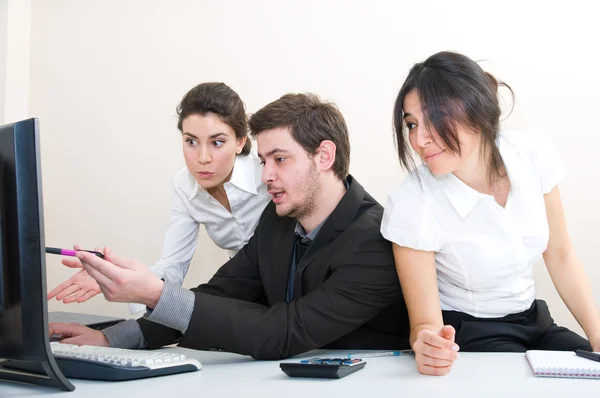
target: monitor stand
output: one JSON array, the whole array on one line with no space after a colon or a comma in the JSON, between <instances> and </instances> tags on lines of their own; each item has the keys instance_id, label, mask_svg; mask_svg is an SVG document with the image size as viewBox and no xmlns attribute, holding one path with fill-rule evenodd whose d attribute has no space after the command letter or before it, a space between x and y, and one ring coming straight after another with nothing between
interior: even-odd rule
<instances>
[{"instance_id":1,"label":"monitor stand","mask_svg":"<svg viewBox=\"0 0 600 398\"><path fill-rule=\"evenodd\" d=\"M66 391L72 391L76 388L65 378L52 355L48 353L48 357L44 360L34 361L28 361L6 360L4 363L0 358L0 380L5 380L59 389Z\"/></svg>"}]
</instances>

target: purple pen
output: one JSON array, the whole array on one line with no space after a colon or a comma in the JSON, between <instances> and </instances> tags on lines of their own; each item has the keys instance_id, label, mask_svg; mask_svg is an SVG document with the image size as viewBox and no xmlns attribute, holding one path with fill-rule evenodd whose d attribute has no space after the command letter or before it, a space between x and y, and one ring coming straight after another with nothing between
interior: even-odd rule
<instances>
[{"instance_id":1,"label":"purple pen","mask_svg":"<svg viewBox=\"0 0 600 398\"><path fill-rule=\"evenodd\" d=\"M76 250L60 249L62 248L45 247L45 252L49 254L54 254L68 256L76 256ZM79 250L94 254L100 258L104 258L104 255L101 253L96 251L84 250Z\"/></svg>"}]
</instances>

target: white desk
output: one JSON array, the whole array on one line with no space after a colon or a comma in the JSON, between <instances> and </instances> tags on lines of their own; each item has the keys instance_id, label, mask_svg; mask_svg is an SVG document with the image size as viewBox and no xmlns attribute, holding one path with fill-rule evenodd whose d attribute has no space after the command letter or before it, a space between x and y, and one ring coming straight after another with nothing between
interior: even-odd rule
<instances>
[{"instance_id":1,"label":"white desk","mask_svg":"<svg viewBox=\"0 0 600 398\"><path fill-rule=\"evenodd\" d=\"M337 397L341 394L350 394L354 397L367 398L389 398L428 397L444 398L457 397L495 397L506 398L529 397L558 397L583 398L597 396L600 389L600 380L535 378L523 354L485 354L461 353L450 374L442 377L421 376L417 371L412 357L368 358L365 368L342 379L312 379L290 378L281 371L277 361L257 361L236 354L196 351L178 348L166 348L162 350L174 350L202 361L203 369L197 372L124 382L100 382L71 379L77 390L70 393L0 381L0 397L48 397L55 396L95 398L142 397L176 398L181 397L238 397L251 398L276 397L281 398L306 397ZM336 357L348 352L320 350L308 353L297 358L326 357Z\"/></svg>"}]
</instances>

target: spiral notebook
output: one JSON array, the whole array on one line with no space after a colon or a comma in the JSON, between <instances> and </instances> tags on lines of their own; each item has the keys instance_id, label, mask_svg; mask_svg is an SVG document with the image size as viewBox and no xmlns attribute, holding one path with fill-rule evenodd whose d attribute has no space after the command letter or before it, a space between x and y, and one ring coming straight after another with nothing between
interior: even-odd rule
<instances>
[{"instance_id":1,"label":"spiral notebook","mask_svg":"<svg viewBox=\"0 0 600 398\"><path fill-rule=\"evenodd\" d=\"M560 378L577 378L600 379L600 362L598 362L577 356L573 351L550 351L528 350L526 354L527 359L533 371L535 376L541 377Z\"/></svg>"}]
</instances>

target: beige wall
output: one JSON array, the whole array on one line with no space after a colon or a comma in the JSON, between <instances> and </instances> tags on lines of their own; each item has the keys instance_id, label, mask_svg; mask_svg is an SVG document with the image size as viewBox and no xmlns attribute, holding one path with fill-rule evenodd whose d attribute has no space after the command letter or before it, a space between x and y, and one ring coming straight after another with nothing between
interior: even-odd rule
<instances>
[{"instance_id":1,"label":"beige wall","mask_svg":"<svg viewBox=\"0 0 600 398\"><path fill-rule=\"evenodd\" d=\"M29 100L31 29L31 0L2 0L0 4L0 123L5 124L29 117Z\"/></svg>"},{"instance_id":2,"label":"beige wall","mask_svg":"<svg viewBox=\"0 0 600 398\"><path fill-rule=\"evenodd\" d=\"M109 244L118 252L150 264L158 259L167 220L172 172L183 165L174 108L185 91L201 81L225 81L241 94L250 112L290 91L311 91L338 103L350 126L352 147L351 172L381 203L403 177L395 155L391 129L392 103L411 65L442 49L457 50L477 59L486 59L483 66L511 85L517 96L516 109L504 125L511 128L544 127L553 137L568 167L568 174L561 188L572 238L593 284L599 285L596 225L600 225L595 160L600 141L596 119L600 78L597 72L600 29L594 12L586 12L588 1L573 0L566 9L561 1L445 1L441 0L352 2L346 1L154 1L49 1L33 0L31 14L30 113L41 119L47 245L66 246L79 243L87 247ZM206 280L227 257L203 233L186 285L194 285ZM576 327L553 287L544 267L537 267L539 296L547 299L558 322ZM124 304L107 304L100 296L83 305L50 304L50 309L128 315ZM47 259L49 286L54 286L72 274L54 256ZM600 301L600 292L594 288L596 301Z\"/></svg>"},{"instance_id":3,"label":"beige wall","mask_svg":"<svg viewBox=\"0 0 600 398\"><path fill-rule=\"evenodd\" d=\"M4 123L5 104L6 90L6 68L8 33L7 19L8 15L8 2L0 2L0 123Z\"/></svg>"}]
</instances>

